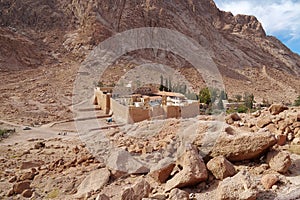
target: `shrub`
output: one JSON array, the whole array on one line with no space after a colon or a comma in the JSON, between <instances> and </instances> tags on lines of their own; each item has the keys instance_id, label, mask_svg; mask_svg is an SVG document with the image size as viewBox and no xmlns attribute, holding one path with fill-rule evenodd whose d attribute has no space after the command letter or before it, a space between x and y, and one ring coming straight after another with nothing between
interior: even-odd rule
<instances>
[{"instance_id":1,"label":"shrub","mask_svg":"<svg viewBox=\"0 0 300 200\"><path fill-rule=\"evenodd\" d=\"M0 139L4 137L7 137L8 135L8 134L16 132L15 131L15 129L0 129Z\"/></svg>"},{"instance_id":2,"label":"shrub","mask_svg":"<svg viewBox=\"0 0 300 200\"><path fill-rule=\"evenodd\" d=\"M211 104L211 95L209 89L210 88L205 87L207 88L202 89L199 94L199 99L200 103L204 103L208 105L210 102Z\"/></svg>"},{"instance_id":3,"label":"shrub","mask_svg":"<svg viewBox=\"0 0 300 200\"><path fill-rule=\"evenodd\" d=\"M234 96L237 102L241 102L242 98L242 95L238 94Z\"/></svg>"},{"instance_id":4,"label":"shrub","mask_svg":"<svg viewBox=\"0 0 300 200\"><path fill-rule=\"evenodd\" d=\"M248 107L244 105L240 105L237 109L237 112L240 113L247 113L248 109Z\"/></svg>"},{"instance_id":5,"label":"shrub","mask_svg":"<svg viewBox=\"0 0 300 200\"><path fill-rule=\"evenodd\" d=\"M59 190L57 189L56 189L52 190L52 191L48 193L47 198L49 199L53 199L57 198L59 194Z\"/></svg>"},{"instance_id":6,"label":"shrub","mask_svg":"<svg viewBox=\"0 0 300 200\"><path fill-rule=\"evenodd\" d=\"M244 103L247 108L252 109L253 107L254 99L254 95L252 94L245 93L244 96L244 102L246 103Z\"/></svg>"},{"instance_id":7,"label":"shrub","mask_svg":"<svg viewBox=\"0 0 300 200\"><path fill-rule=\"evenodd\" d=\"M294 104L296 106L300 106L300 94L295 101Z\"/></svg>"}]
</instances>

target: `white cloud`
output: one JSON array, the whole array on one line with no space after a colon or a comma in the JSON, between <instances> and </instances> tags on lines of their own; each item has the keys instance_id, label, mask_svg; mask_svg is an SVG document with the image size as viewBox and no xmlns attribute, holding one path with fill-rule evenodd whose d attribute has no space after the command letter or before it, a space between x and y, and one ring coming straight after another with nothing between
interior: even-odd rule
<instances>
[{"instance_id":1,"label":"white cloud","mask_svg":"<svg viewBox=\"0 0 300 200\"><path fill-rule=\"evenodd\" d=\"M300 38L300 0L263 0L265 1L257 0L215 0L217 5L221 10L230 11L235 15L238 14L243 14L252 15L256 16L262 24L268 35L276 35L286 39L291 42L292 41Z\"/></svg>"}]
</instances>

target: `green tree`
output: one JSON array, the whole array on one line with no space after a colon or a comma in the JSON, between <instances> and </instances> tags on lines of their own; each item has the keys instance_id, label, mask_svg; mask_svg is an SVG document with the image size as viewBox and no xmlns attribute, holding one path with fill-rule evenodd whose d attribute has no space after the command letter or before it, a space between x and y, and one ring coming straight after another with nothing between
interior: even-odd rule
<instances>
[{"instance_id":1,"label":"green tree","mask_svg":"<svg viewBox=\"0 0 300 200\"><path fill-rule=\"evenodd\" d=\"M160 86L159 90L162 91L163 89L163 81L164 79L162 74L160 77Z\"/></svg>"},{"instance_id":2,"label":"green tree","mask_svg":"<svg viewBox=\"0 0 300 200\"><path fill-rule=\"evenodd\" d=\"M239 95L235 95L235 98L237 102L241 102L242 98L242 95L238 94Z\"/></svg>"},{"instance_id":3,"label":"green tree","mask_svg":"<svg viewBox=\"0 0 300 200\"><path fill-rule=\"evenodd\" d=\"M163 79L164 81L163 75L160 75L160 82L162 86L163 84Z\"/></svg>"},{"instance_id":4,"label":"green tree","mask_svg":"<svg viewBox=\"0 0 300 200\"><path fill-rule=\"evenodd\" d=\"M165 84L165 88L168 88L169 84L168 86L168 81L166 77ZM168 90L169 89L165 90L168 91Z\"/></svg>"},{"instance_id":5,"label":"green tree","mask_svg":"<svg viewBox=\"0 0 300 200\"><path fill-rule=\"evenodd\" d=\"M295 101L294 104L296 106L300 106L300 94Z\"/></svg>"},{"instance_id":6,"label":"green tree","mask_svg":"<svg viewBox=\"0 0 300 200\"><path fill-rule=\"evenodd\" d=\"M228 97L227 96L226 92L222 90L220 94L220 99L223 100L227 100Z\"/></svg>"},{"instance_id":7,"label":"green tree","mask_svg":"<svg viewBox=\"0 0 300 200\"><path fill-rule=\"evenodd\" d=\"M210 91L211 101L213 103L217 100L218 96L218 90L213 88L212 88L208 91Z\"/></svg>"},{"instance_id":8,"label":"green tree","mask_svg":"<svg viewBox=\"0 0 300 200\"><path fill-rule=\"evenodd\" d=\"M218 109L223 110L224 108L223 101L221 100L224 100L220 98L217 105L218 107Z\"/></svg>"},{"instance_id":9,"label":"green tree","mask_svg":"<svg viewBox=\"0 0 300 200\"><path fill-rule=\"evenodd\" d=\"M202 89L199 93L199 99L200 103L204 103L208 105L209 104L211 103L211 94L209 88L205 87L207 88Z\"/></svg>"},{"instance_id":10,"label":"green tree","mask_svg":"<svg viewBox=\"0 0 300 200\"><path fill-rule=\"evenodd\" d=\"M172 90L173 92L171 79L169 76L169 85L167 86L171 92Z\"/></svg>"},{"instance_id":11,"label":"green tree","mask_svg":"<svg viewBox=\"0 0 300 200\"><path fill-rule=\"evenodd\" d=\"M253 107L254 99L254 95L253 94L245 93L244 96L244 104L247 108L252 109Z\"/></svg>"},{"instance_id":12,"label":"green tree","mask_svg":"<svg viewBox=\"0 0 300 200\"><path fill-rule=\"evenodd\" d=\"M187 86L188 85L184 84L183 89L183 94L186 94L187 92Z\"/></svg>"}]
</instances>

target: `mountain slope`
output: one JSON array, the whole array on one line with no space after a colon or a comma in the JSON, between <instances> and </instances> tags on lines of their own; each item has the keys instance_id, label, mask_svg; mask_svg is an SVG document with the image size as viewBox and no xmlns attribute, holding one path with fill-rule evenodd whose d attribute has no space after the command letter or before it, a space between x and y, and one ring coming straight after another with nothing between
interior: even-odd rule
<instances>
[{"instance_id":1,"label":"mountain slope","mask_svg":"<svg viewBox=\"0 0 300 200\"><path fill-rule=\"evenodd\" d=\"M254 94L257 100L279 101L292 102L300 92L300 57L292 52L274 37L266 35L259 21L253 16L238 15L234 16L230 13L218 10L213 1L207 0L176 0L172 1L142 0L129 1L125 0L93 0L89 1L75 0L49 1L45 0L37 2L32 0L1 0L0 5L0 42L1 46L0 67L2 80L0 97L5 103L0 107L0 111L9 120L20 121L16 116L26 122L35 123L70 118L71 114L68 108L71 104L70 95L78 67L92 49L104 40L117 33L134 28L145 27L163 27L178 31L192 38L205 48L217 65L223 76L227 91L230 97L247 91ZM190 63L170 52L159 51L155 56L150 49L132 52L123 56L118 63L107 72L109 81L117 81L122 74L123 69L142 64L147 61L166 64L175 68L185 66L179 70L193 85L196 90L204 86L203 80L195 72ZM29 105L36 107L42 107L44 115L32 114L32 109L27 110L20 105ZM59 112L54 108L58 105L62 107ZM42 98L51 99L51 104ZM23 96L23 91L29 91L27 95ZM22 81L22 89L17 89Z\"/></svg>"}]
</instances>

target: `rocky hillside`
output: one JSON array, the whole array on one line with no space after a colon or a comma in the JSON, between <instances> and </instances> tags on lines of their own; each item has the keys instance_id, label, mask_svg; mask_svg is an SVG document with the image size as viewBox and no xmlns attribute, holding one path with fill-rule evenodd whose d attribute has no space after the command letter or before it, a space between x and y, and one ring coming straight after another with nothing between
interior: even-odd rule
<instances>
[{"instance_id":1,"label":"rocky hillside","mask_svg":"<svg viewBox=\"0 0 300 200\"><path fill-rule=\"evenodd\" d=\"M225 200L229 199L262 200L286 200L299 199L300 169L300 107L288 108L279 104L274 104L269 109L265 109L252 114L239 115L235 113L227 117L221 131L217 131L218 136L216 140L208 142L207 138L214 132L208 131L212 121L212 116L200 116L192 120L174 119L153 122L147 121L137 123L129 129L125 125L79 136L68 123L57 124L58 127L41 127L30 130L22 130L16 126L16 133L1 141L0 150L0 168L4 170L0 174L0 196L4 199L52 199L125 200L193 200L208 199ZM106 148L102 145L106 140L112 147ZM108 158L104 157L102 152L108 153ZM57 135L59 126L61 131Z\"/></svg>"},{"instance_id":2,"label":"rocky hillside","mask_svg":"<svg viewBox=\"0 0 300 200\"><path fill-rule=\"evenodd\" d=\"M71 104L70 96L74 79L79 66L93 48L106 39L119 32L140 27L163 27L178 31L196 40L209 54L215 62L222 74L229 96L242 94L246 91L253 93L258 101L263 100L292 102L300 92L300 83L299 79L300 71L300 57L292 52L274 37L266 35L260 23L255 17L242 15L233 16L231 13L220 11L211 0L166 1L144 0L127 1L123 0L93 0L89 1L73 0L43 0L38 2L30 0L0 0L0 65L1 75L0 98L3 103L0 107L0 111L6 119L20 122L37 123L72 117L68 109ZM121 65L117 64L107 72L109 78L107 82L117 81L123 72L123 67L128 68L149 61L165 64L178 69L194 86L195 91L204 86L202 79L195 72L190 63L170 52L159 51L155 56L150 49L132 52L121 58ZM43 111L41 116L31 110L35 108Z\"/></svg>"}]
</instances>

